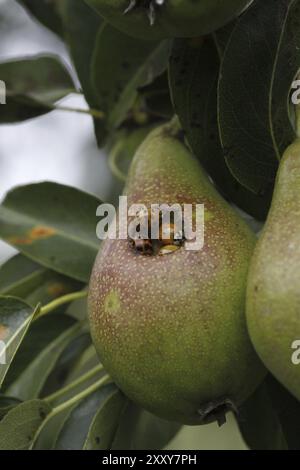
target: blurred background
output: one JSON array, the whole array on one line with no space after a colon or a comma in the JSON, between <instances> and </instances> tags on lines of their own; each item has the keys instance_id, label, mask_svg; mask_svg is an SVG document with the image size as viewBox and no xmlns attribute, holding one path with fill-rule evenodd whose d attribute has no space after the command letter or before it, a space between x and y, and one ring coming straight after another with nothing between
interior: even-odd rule
<instances>
[{"instance_id":1,"label":"blurred background","mask_svg":"<svg viewBox=\"0 0 300 470\"><path fill-rule=\"evenodd\" d=\"M97 149L94 138L92 120L88 115L69 112L57 111L21 124L0 126L0 201L12 187L27 183L48 180L74 186L98 195L103 201L113 201L120 190L120 185L110 173L104 153ZM0 61L12 58L49 52L59 55L71 67L69 57L63 43L53 34L30 18L20 5L13 0L0 0L0 28L1 32ZM233 418L229 416L228 423L221 428L216 424L198 428L185 427L168 447L172 449L246 449ZM82 96L75 95L64 100L63 105L76 108L88 108ZM0 265L13 254L14 250L0 241Z\"/></svg>"}]
</instances>

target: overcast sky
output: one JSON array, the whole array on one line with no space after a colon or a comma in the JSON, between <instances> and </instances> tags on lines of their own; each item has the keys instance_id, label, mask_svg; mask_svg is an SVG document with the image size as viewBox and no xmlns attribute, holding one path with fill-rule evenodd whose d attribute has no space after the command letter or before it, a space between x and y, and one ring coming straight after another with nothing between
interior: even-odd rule
<instances>
[{"instance_id":1,"label":"overcast sky","mask_svg":"<svg viewBox=\"0 0 300 470\"><path fill-rule=\"evenodd\" d=\"M95 146L91 117L80 114L61 112L53 112L45 116L21 124L6 126L0 126L0 200L11 187L30 182L46 180L56 181L78 187L98 194L102 200L108 200L111 186L111 176L104 157ZM48 52L58 54L68 63L68 58L63 43L53 34L32 21L20 6L14 0L0 0L0 60L4 62L8 58L26 56ZM66 106L85 108L86 104L81 96L72 96L63 101ZM13 252L0 241L0 262Z\"/></svg>"}]
</instances>

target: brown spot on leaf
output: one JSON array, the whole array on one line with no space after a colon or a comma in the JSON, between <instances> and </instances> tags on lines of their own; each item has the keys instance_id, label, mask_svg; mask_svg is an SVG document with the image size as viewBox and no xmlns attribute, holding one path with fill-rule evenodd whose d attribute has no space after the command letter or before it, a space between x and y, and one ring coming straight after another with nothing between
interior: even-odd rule
<instances>
[{"instance_id":1,"label":"brown spot on leaf","mask_svg":"<svg viewBox=\"0 0 300 470\"><path fill-rule=\"evenodd\" d=\"M6 326L2 325L0 325L0 340L3 340L8 336L9 330Z\"/></svg>"},{"instance_id":2,"label":"brown spot on leaf","mask_svg":"<svg viewBox=\"0 0 300 470\"><path fill-rule=\"evenodd\" d=\"M13 236L9 238L7 240L10 244L15 245L28 245L33 243L34 241L48 238L52 236L56 233L55 229L45 226L36 226L28 232L23 236Z\"/></svg>"},{"instance_id":3,"label":"brown spot on leaf","mask_svg":"<svg viewBox=\"0 0 300 470\"><path fill-rule=\"evenodd\" d=\"M67 289L65 285L60 283L53 283L48 287L47 291L49 295L55 298L65 294L67 293Z\"/></svg>"},{"instance_id":4,"label":"brown spot on leaf","mask_svg":"<svg viewBox=\"0 0 300 470\"><path fill-rule=\"evenodd\" d=\"M13 245L27 245L32 243L32 240L30 238L22 237L13 236L13 237L8 238L8 242Z\"/></svg>"},{"instance_id":5,"label":"brown spot on leaf","mask_svg":"<svg viewBox=\"0 0 300 470\"><path fill-rule=\"evenodd\" d=\"M38 227L34 227L28 234L29 238L32 240L44 239L53 236L56 232L56 230L50 227L44 226L36 226Z\"/></svg>"}]
</instances>

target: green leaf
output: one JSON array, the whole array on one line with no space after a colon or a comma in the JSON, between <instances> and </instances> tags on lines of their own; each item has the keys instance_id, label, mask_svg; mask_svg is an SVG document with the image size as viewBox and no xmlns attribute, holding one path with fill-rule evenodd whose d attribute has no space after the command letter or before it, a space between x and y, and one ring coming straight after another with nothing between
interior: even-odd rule
<instances>
[{"instance_id":1,"label":"green leaf","mask_svg":"<svg viewBox=\"0 0 300 470\"><path fill-rule=\"evenodd\" d=\"M88 102L92 102L94 107L96 104L96 99L93 87L91 81L90 73L92 57L95 48L97 35L101 22L102 22L99 16L81 0L65 0L61 2L60 10L63 21L65 35L77 73L83 89L84 94Z\"/></svg>"},{"instance_id":2,"label":"green leaf","mask_svg":"<svg viewBox=\"0 0 300 470\"><path fill-rule=\"evenodd\" d=\"M77 291L83 288L83 284L70 278L59 274L53 271L46 269L20 254L13 257L0 267L0 294L18 297L22 299L33 307L39 303L46 304L55 299L66 294ZM59 310L62 311L67 307L65 306Z\"/></svg>"},{"instance_id":3,"label":"green leaf","mask_svg":"<svg viewBox=\"0 0 300 470\"><path fill-rule=\"evenodd\" d=\"M10 259L0 267L0 294L14 296L25 299L27 295L41 285L46 277L47 270L36 263L20 254L17 254Z\"/></svg>"},{"instance_id":4,"label":"green leaf","mask_svg":"<svg viewBox=\"0 0 300 470\"><path fill-rule=\"evenodd\" d=\"M54 416L50 415L43 421L41 425L35 434L33 441L32 441L30 449L33 450L53 450L55 446L56 441L65 421L66 421L75 406L69 408Z\"/></svg>"},{"instance_id":5,"label":"green leaf","mask_svg":"<svg viewBox=\"0 0 300 470\"><path fill-rule=\"evenodd\" d=\"M300 450L300 402L294 397L273 377L269 374L261 386L247 402L243 406L238 420L240 429L243 437L248 446L252 449L257 450L286 450Z\"/></svg>"},{"instance_id":6,"label":"green leaf","mask_svg":"<svg viewBox=\"0 0 300 470\"><path fill-rule=\"evenodd\" d=\"M174 111L170 95L168 73L166 72L157 77L153 82L146 86L139 89L139 95L143 98L145 107L149 115L158 117L170 120L174 116Z\"/></svg>"},{"instance_id":7,"label":"green leaf","mask_svg":"<svg viewBox=\"0 0 300 470\"><path fill-rule=\"evenodd\" d=\"M49 416L44 422L35 437L33 444L33 449L36 450L54 449L59 434L65 422L76 405L68 408L53 416ZM67 387L70 383L79 378L91 369L96 365L99 365L99 360L95 353L94 347L92 345L81 354L75 365L71 364L67 360L67 370L61 372L64 376L68 376L68 379L64 381L63 387ZM100 372L92 376L90 380L86 380L75 387L67 388L63 394L60 388L54 391L60 393L58 397L51 399L51 405L55 407L65 402L77 394L85 390L96 381L104 374ZM90 365L89 363L92 355L87 353L93 349L94 351L93 355L96 360ZM71 377L70 370L76 372L76 377ZM64 356L66 360L66 355L64 352Z\"/></svg>"},{"instance_id":8,"label":"green leaf","mask_svg":"<svg viewBox=\"0 0 300 470\"><path fill-rule=\"evenodd\" d=\"M109 156L109 165L113 174L120 180L125 182L133 158L137 149L153 128L153 126L145 126L135 130L121 129L115 133L107 149Z\"/></svg>"},{"instance_id":9,"label":"green leaf","mask_svg":"<svg viewBox=\"0 0 300 470\"><path fill-rule=\"evenodd\" d=\"M64 27L64 33L67 45L68 45L73 62L78 75L85 98L90 108L102 111L98 104L98 100L91 81L91 66L93 53L95 48L98 31L101 23L101 18L82 0L62 0L59 5L61 15ZM106 137L103 128L102 120L94 119L95 133L100 147Z\"/></svg>"},{"instance_id":10,"label":"green leaf","mask_svg":"<svg viewBox=\"0 0 300 470\"><path fill-rule=\"evenodd\" d=\"M41 400L33 400L20 404L7 413L0 423L0 450L25 450L29 448L35 433L48 414L51 412L51 408L48 404Z\"/></svg>"},{"instance_id":11,"label":"green leaf","mask_svg":"<svg viewBox=\"0 0 300 470\"><path fill-rule=\"evenodd\" d=\"M56 443L56 449L61 450L79 450L83 448L89 432L89 430L99 410L101 411L105 405L108 402L119 393L115 386L110 384L93 393L83 400L75 407L66 421L60 433ZM107 423L106 424L107 429L110 427L110 423L115 421L115 415L111 414ZM111 407L111 413L115 410Z\"/></svg>"},{"instance_id":12,"label":"green leaf","mask_svg":"<svg viewBox=\"0 0 300 470\"><path fill-rule=\"evenodd\" d=\"M86 398L90 396L98 389L98 390L106 384L109 376L103 376L100 380L93 383L90 387L86 388L79 394L78 393L69 400L65 401L59 406L53 408L53 411L40 426L36 433L32 443L31 448L43 449L44 448L52 448L55 442L55 439L61 427L63 432L62 424L67 423L75 406L79 406L78 403L83 402ZM53 403L53 395L45 399L49 402ZM80 434L80 430L78 436L77 435L78 430L76 427L75 440ZM65 389L59 393L61 394L65 395ZM48 434L52 432L51 436Z\"/></svg>"},{"instance_id":13,"label":"green leaf","mask_svg":"<svg viewBox=\"0 0 300 470\"><path fill-rule=\"evenodd\" d=\"M49 268L83 282L88 282L90 274L100 243L96 236L96 210L100 202L96 197L73 188L53 183L40 183L16 188L9 193L0 207L0 237L30 258Z\"/></svg>"},{"instance_id":14,"label":"green leaf","mask_svg":"<svg viewBox=\"0 0 300 470\"><path fill-rule=\"evenodd\" d=\"M17 379L33 360L37 358L44 349L46 347L53 341L74 324L75 321L69 316L63 314L51 313L53 314L39 318L31 324L30 328L23 340L15 357L12 365L9 369L3 385L4 391Z\"/></svg>"},{"instance_id":15,"label":"green leaf","mask_svg":"<svg viewBox=\"0 0 300 470\"><path fill-rule=\"evenodd\" d=\"M46 382L41 393L42 397L58 392L60 389L68 384L68 379L70 372L88 346L91 345L91 338L89 333L85 331L87 324L83 323L83 331L75 339L71 340L61 354ZM65 394L62 399L64 400L73 396L73 393L69 394ZM62 400L58 399L53 404L58 405Z\"/></svg>"},{"instance_id":16,"label":"green leaf","mask_svg":"<svg viewBox=\"0 0 300 470\"><path fill-rule=\"evenodd\" d=\"M265 381L246 402L241 408L238 418L239 427L243 438L251 450L286 450L287 446L279 418L271 402Z\"/></svg>"},{"instance_id":17,"label":"green leaf","mask_svg":"<svg viewBox=\"0 0 300 470\"><path fill-rule=\"evenodd\" d=\"M9 397L2 395L0 395L0 421L2 420L4 416L16 406L21 403L21 401L13 397Z\"/></svg>"},{"instance_id":18,"label":"green leaf","mask_svg":"<svg viewBox=\"0 0 300 470\"><path fill-rule=\"evenodd\" d=\"M300 402L293 396L276 380L270 375L269 375L266 382L271 402L278 415L286 442L289 450L300 450Z\"/></svg>"},{"instance_id":19,"label":"green leaf","mask_svg":"<svg viewBox=\"0 0 300 470\"><path fill-rule=\"evenodd\" d=\"M59 357L69 343L80 333L81 329L80 324L76 323L74 325L62 333L55 339L47 345L44 348L22 372L12 384L7 388L6 393L19 399L25 401L31 399L38 398L41 391L48 377L55 365Z\"/></svg>"},{"instance_id":20,"label":"green leaf","mask_svg":"<svg viewBox=\"0 0 300 470\"><path fill-rule=\"evenodd\" d=\"M100 406L92 422L86 439L84 445L84 450L107 450L111 448L123 409L126 404L127 400L118 389L115 389Z\"/></svg>"},{"instance_id":21,"label":"green leaf","mask_svg":"<svg viewBox=\"0 0 300 470\"><path fill-rule=\"evenodd\" d=\"M95 348L92 343L80 356L69 372L66 382L66 385L72 382L99 364L99 358L96 352Z\"/></svg>"},{"instance_id":22,"label":"green leaf","mask_svg":"<svg viewBox=\"0 0 300 470\"><path fill-rule=\"evenodd\" d=\"M112 446L112 450L154 450L163 449L175 436L180 429L181 425L161 419L130 402L128 402L121 416L118 428Z\"/></svg>"},{"instance_id":23,"label":"green leaf","mask_svg":"<svg viewBox=\"0 0 300 470\"><path fill-rule=\"evenodd\" d=\"M26 302L33 306L39 303L46 304L65 295L81 290L83 288L84 284L80 282L49 270L48 271L48 278L43 285L39 287L29 294L26 298ZM57 309L57 311L64 312L67 308L69 304L66 304Z\"/></svg>"},{"instance_id":24,"label":"green leaf","mask_svg":"<svg viewBox=\"0 0 300 470\"><path fill-rule=\"evenodd\" d=\"M106 120L105 124L108 131L110 131L118 126L125 118L130 108L134 102L137 96L137 89L149 83L166 69L170 48L170 41L164 41L159 43L150 41L142 41L131 38L116 30L108 24L103 24L100 28L97 38L97 43L94 54L92 68L92 78L94 88L97 94L99 107L106 115Z\"/></svg>"},{"instance_id":25,"label":"green leaf","mask_svg":"<svg viewBox=\"0 0 300 470\"><path fill-rule=\"evenodd\" d=\"M19 348L35 315L39 309L34 310L28 305L19 299L11 297L0 297L0 340L4 342L5 346L4 365L0 359L0 390L6 375L11 365L16 353ZM3 353L0 357L3 361Z\"/></svg>"},{"instance_id":26,"label":"green leaf","mask_svg":"<svg viewBox=\"0 0 300 470\"><path fill-rule=\"evenodd\" d=\"M169 69L171 93L175 110L179 118L189 144L193 152L210 175L220 190L228 199L259 220L264 220L268 212L271 198L271 193L264 196L257 196L242 186L231 173L227 167L220 141L217 118L217 87L220 64L220 59L215 45L212 38L206 38L202 44L199 39L198 43L189 39L175 39L171 56Z\"/></svg>"},{"instance_id":27,"label":"green leaf","mask_svg":"<svg viewBox=\"0 0 300 470\"><path fill-rule=\"evenodd\" d=\"M240 18L228 42L223 59L220 75L218 107L221 138L227 164L230 170L240 183L256 194L263 195L268 194L272 191L279 161L285 149L296 137L290 121L289 98L292 83L300 67L300 30L298 21L300 0L266 0L262 2L256 2Z\"/></svg>"},{"instance_id":28,"label":"green leaf","mask_svg":"<svg viewBox=\"0 0 300 470\"><path fill-rule=\"evenodd\" d=\"M52 110L55 103L75 90L71 76L65 66L58 57L52 56L36 56L28 58L23 58L16 60L12 60L0 63L0 75L6 86L6 105L1 108L0 120L0 124L19 122L39 116Z\"/></svg>"},{"instance_id":29,"label":"green leaf","mask_svg":"<svg viewBox=\"0 0 300 470\"><path fill-rule=\"evenodd\" d=\"M62 35L62 23L59 15L57 10L59 3L64 0L18 0L19 3L29 11L31 15L32 15L45 26L51 30L58 35Z\"/></svg>"},{"instance_id":30,"label":"green leaf","mask_svg":"<svg viewBox=\"0 0 300 470\"><path fill-rule=\"evenodd\" d=\"M214 40L216 44L220 58L222 58L224 54L227 45L230 37L235 27L238 20L238 18L237 18L232 21L220 29L214 32L213 34Z\"/></svg>"}]
</instances>

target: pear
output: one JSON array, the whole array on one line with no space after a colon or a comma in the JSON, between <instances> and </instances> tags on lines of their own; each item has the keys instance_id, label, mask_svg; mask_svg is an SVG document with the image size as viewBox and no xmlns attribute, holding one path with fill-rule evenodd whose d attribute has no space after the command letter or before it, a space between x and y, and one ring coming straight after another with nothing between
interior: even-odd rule
<instances>
[{"instance_id":1,"label":"pear","mask_svg":"<svg viewBox=\"0 0 300 470\"><path fill-rule=\"evenodd\" d=\"M250 268L247 295L247 319L251 338L257 352L267 367L280 382L284 385L300 400L300 366L299 362L300 354L300 138L286 150L280 163L270 212L253 257Z\"/></svg>"},{"instance_id":2,"label":"pear","mask_svg":"<svg viewBox=\"0 0 300 470\"><path fill-rule=\"evenodd\" d=\"M176 246L169 231L170 246L163 245L159 252L149 252L148 245L141 252L127 240L104 240L93 269L89 291L89 317L93 341L105 368L122 391L134 402L160 417L186 424L194 425L217 421L222 425L227 411L238 409L240 405L255 389L265 375L265 370L254 351L247 332L245 313L245 298L248 267L255 243L255 237L247 225L221 197L182 140L182 133L174 122L153 130L135 153L125 190L129 205L144 203L149 210L151 204L204 204L205 235L203 248L199 250L187 250L185 245Z\"/></svg>"},{"instance_id":3,"label":"pear","mask_svg":"<svg viewBox=\"0 0 300 470\"><path fill-rule=\"evenodd\" d=\"M194 37L209 33L223 26L230 21L242 11L251 1L245 0L153 0L86 0L86 2L96 10L106 20L118 29L131 36L147 40L157 40L170 37Z\"/></svg>"}]
</instances>

